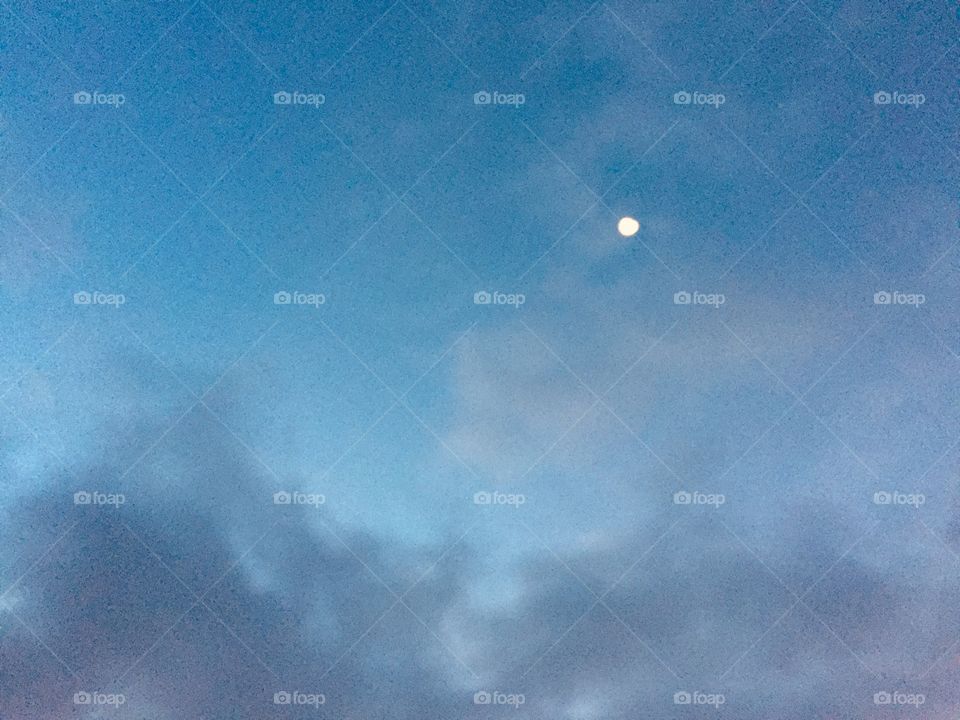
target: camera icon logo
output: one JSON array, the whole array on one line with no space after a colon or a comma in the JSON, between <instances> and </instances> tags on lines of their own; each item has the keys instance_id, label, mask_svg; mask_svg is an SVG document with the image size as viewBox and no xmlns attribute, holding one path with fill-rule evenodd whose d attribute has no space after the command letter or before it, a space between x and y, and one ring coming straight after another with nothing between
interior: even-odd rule
<instances>
[{"instance_id":1,"label":"camera icon logo","mask_svg":"<svg viewBox=\"0 0 960 720\"><path fill-rule=\"evenodd\" d=\"M491 704L492 700L492 694L487 691L479 691L474 694L474 704L479 705L486 705Z\"/></svg>"},{"instance_id":2,"label":"camera icon logo","mask_svg":"<svg viewBox=\"0 0 960 720\"><path fill-rule=\"evenodd\" d=\"M89 92L85 91L79 91L73 94L73 100L74 104L81 105L87 105L91 104L92 100L92 96Z\"/></svg>"},{"instance_id":3,"label":"camera icon logo","mask_svg":"<svg viewBox=\"0 0 960 720\"><path fill-rule=\"evenodd\" d=\"M673 99L674 104L681 105L687 105L691 104L692 100L692 94L686 91L680 91L674 94Z\"/></svg>"},{"instance_id":4,"label":"camera icon logo","mask_svg":"<svg viewBox=\"0 0 960 720\"><path fill-rule=\"evenodd\" d=\"M292 497L290 493L286 491L279 491L273 494L273 500L274 504L279 505L289 505L292 501Z\"/></svg>"},{"instance_id":5,"label":"camera icon logo","mask_svg":"<svg viewBox=\"0 0 960 720\"><path fill-rule=\"evenodd\" d=\"M686 491L679 491L673 494L673 500L674 504L679 505L688 505L692 503L693 497L691 493Z\"/></svg>"},{"instance_id":6,"label":"camera icon logo","mask_svg":"<svg viewBox=\"0 0 960 720\"><path fill-rule=\"evenodd\" d=\"M292 104L293 97L291 93L284 91L279 91L273 94L274 105L288 105Z\"/></svg>"},{"instance_id":7,"label":"camera icon logo","mask_svg":"<svg viewBox=\"0 0 960 720\"><path fill-rule=\"evenodd\" d=\"M79 491L74 494L74 505L87 505L91 504L92 500L91 492L83 491Z\"/></svg>"},{"instance_id":8,"label":"camera icon logo","mask_svg":"<svg viewBox=\"0 0 960 720\"><path fill-rule=\"evenodd\" d=\"M474 494L473 499L474 504L479 505L490 505L492 501L492 496L490 492L484 491L480 491Z\"/></svg>"},{"instance_id":9,"label":"camera icon logo","mask_svg":"<svg viewBox=\"0 0 960 720\"><path fill-rule=\"evenodd\" d=\"M679 305L688 305L692 302L692 297L690 293L686 291L679 291L674 294L673 298L674 304Z\"/></svg>"},{"instance_id":10,"label":"camera icon logo","mask_svg":"<svg viewBox=\"0 0 960 720\"><path fill-rule=\"evenodd\" d=\"M486 305L491 304L492 300L492 296L489 292L485 291L479 291L474 294L474 303L478 305Z\"/></svg>"},{"instance_id":11,"label":"camera icon logo","mask_svg":"<svg viewBox=\"0 0 960 720\"><path fill-rule=\"evenodd\" d=\"M487 105L491 104L492 100L491 92L486 91L480 91L475 93L473 97L475 105Z\"/></svg>"},{"instance_id":12,"label":"camera icon logo","mask_svg":"<svg viewBox=\"0 0 960 720\"><path fill-rule=\"evenodd\" d=\"M874 103L877 105L886 105L892 103L892 96L889 92L883 91L879 91L874 94Z\"/></svg>"},{"instance_id":13,"label":"camera icon logo","mask_svg":"<svg viewBox=\"0 0 960 720\"><path fill-rule=\"evenodd\" d=\"M875 493L873 497L874 503L878 505L887 505L891 504L893 498L891 492L881 491Z\"/></svg>"},{"instance_id":14,"label":"camera icon logo","mask_svg":"<svg viewBox=\"0 0 960 720\"><path fill-rule=\"evenodd\" d=\"M74 304L79 305L87 305L91 304L92 300L92 294L86 291L80 291L73 294L73 300Z\"/></svg>"},{"instance_id":15,"label":"camera icon logo","mask_svg":"<svg viewBox=\"0 0 960 720\"><path fill-rule=\"evenodd\" d=\"M292 297L290 293L286 291L279 291L274 294L274 304L279 305L289 305L292 301Z\"/></svg>"},{"instance_id":16,"label":"camera icon logo","mask_svg":"<svg viewBox=\"0 0 960 720\"><path fill-rule=\"evenodd\" d=\"M274 694L273 700L274 704L281 705L288 705L292 703L292 698L291 694L287 691L281 691Z\"/></svg>"},{"instance_id":17,"label":"camera icon logo","mask_svg":"<svg viewBox=\"0 0 960 720\"><path fill-rule=\"evenodd\" d=\"M679 705L687 705L692 703L692 697L690 693L686 691L679 691L674 693L673 700L674 704Z\"/></svg>"},{"instance_id":18,"label":"camera icon logo","mask_svg":"<svg viewBox=\"0 0 960 720\"><path fill-rule=\"evenodd\" d=\"M881 305L887 305L891 304L892 300L892 293L885 291L879 291L874 294L874 304Z\"/></svg>"},{"instance_id":19,"label":"camera icon logo","mask_svg":"<svg viewBox=\"0 0 960 720\"><path fill-rule=\"evenodd\" d=\"M74 694L73 699L74 704L81 705L86 705L91 704L93 699L91 694L85 691L81 691Z\"/></svg>"},{"instance_id":20,"label":"camera icon logo","mask_svg":"<svg viewBox=\"0 0 960 720\"><path fill-rule=\"evenodd\" d=\"M892 703L892 695L888 692L882 691L874 694L874 703L877 705L887 705Z\"/></svg>"}]
</instances>

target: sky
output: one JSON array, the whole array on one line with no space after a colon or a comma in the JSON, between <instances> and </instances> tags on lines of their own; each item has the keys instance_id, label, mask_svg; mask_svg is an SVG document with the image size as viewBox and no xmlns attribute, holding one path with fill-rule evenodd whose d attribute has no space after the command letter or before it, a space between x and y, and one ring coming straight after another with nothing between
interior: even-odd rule
<instances>
[{"instance_id":1,"label":"sky","mask_svg":"<svg viewBox=\"0 0 960 720\"><path fill-rule=\"evenodd\" d=\"M315 718L716 719L955 718L960 714L960 496L960 328L960 16L955 3L818 0L735 2L389 2L0 0L0 719L86 718ZM635 235L617 232L622 216L639 221Z\"/></svg>"}]
</instances>

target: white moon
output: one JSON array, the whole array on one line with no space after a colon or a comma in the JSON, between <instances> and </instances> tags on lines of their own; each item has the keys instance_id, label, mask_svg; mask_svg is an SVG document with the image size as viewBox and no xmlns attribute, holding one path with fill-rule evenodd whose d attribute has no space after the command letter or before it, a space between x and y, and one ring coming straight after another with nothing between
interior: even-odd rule
<instances>
[{"instance_id":1,"label":"white moon","mask_svg":"<svg viewBox=\"0 0 960 720\"><path fill-rule=\"evenodd\" d=\"M639 231L640 225L638 221L631 217L627 216L620 219L617 226L618 232L625 237L630 237L634 235Z\"/></svg>"}]
</instances>

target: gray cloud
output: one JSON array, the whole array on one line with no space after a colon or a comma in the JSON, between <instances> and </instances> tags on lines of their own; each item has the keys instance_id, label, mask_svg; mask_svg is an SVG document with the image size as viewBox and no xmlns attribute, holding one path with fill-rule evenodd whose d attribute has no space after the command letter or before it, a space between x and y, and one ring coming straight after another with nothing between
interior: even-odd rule
<instances>
[{"instance_id":1,"label":"gray cloud","mask_svg":"<svg viewBox=\"0 0 960 720\"><path fill-rule=\"evenodd\" d=\"M872 694L885 689L927 693L926 717L935 717L957 699L948 679L956 672L951 657L917 680L953 642L957 624L949 611L960 599L950 554L932 541L909 550L884 538L918 530L917 522L886 520L785 616L795 599L728 529L731 516L692 509L654 545L650 536L554 557L523 526L523 516L486 515L458 544L453 536L438 547L405 547L335 521L325 508L272 505L276 481L202 413L195 414L159 452L170 464L150 464L122 489L128 501L118 509L72 505L72 488L51 476L37 493L19 500L13 520L3 527L6 584L36 563L6 597L2 657L4 706L17 717L56 717L74 713L74 691L124 692L128 716L286 717L271 696L282 689L326 694L321 717L483 717L490 708L473 705L473 693L483 688L526 696L517 718L674 716L673 692L683 690L725 693L718 717L826 717L839 713L873 715ZM758 551L776 569L806 553L839 557L825 548L813 516L826 511L811 505L797 511L774 552ZM615 587L606 571L611 555L640 559ZM90 463L75 487L97 486L110 463ZM525 548L508 559L489 542L493 537ZM408 595L404 592L438 557L440 561Z\"/></svg>"}]
</instances>

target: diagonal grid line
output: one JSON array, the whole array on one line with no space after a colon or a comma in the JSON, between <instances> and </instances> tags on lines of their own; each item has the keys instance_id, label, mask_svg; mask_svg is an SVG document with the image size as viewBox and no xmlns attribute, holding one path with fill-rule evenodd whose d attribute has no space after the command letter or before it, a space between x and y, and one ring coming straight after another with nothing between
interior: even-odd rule
<instances>
[{"instance_id":1,"label":"diagonal grid line","mask_svg":"<svg viewBox=\"0 0 960 720\"><path fill-rule=\"evenodd\" d=\"M228 366L214 382L203 393L198 396L195 391L183 382L175 372L151 349L129 325L123 323L126 328L140 343L189 393L198 400L189 407L117 478L119 483L190 413L202 403L209 413L223 425L219 419L202 400L210 393L239 362L257 347L260 343L273 329L280 321L275 321L258 339ZM253 457L266 467L254 452ZM227 430L232 433L232 431L224 425Z\"/></svg>"},{"instance_id":2,"label":"diagonal grid line","mask_svg":"<svg viewBox=\"0 0 960 720\"><path fill-rule=\"evenodd\" d=\"M825 372L821 375L799 395L769 427L722 473L718 476L717 481L721 480L759 444L807 395L829 375L832 371L873 329L880 321L876 320L851 344L841 353Z\"/></svg>"},{"instance_id":3,"label":"diagonal grid line","mask_svg":"<svg viewBox=\"0 0 960 720\"><path fill-rule=\"evenodd\" d=\"M659 536L621 575L609 588L598 596L589 587L588 589L595 595L595 599L585 612L559 636L549 648L543 653L520 675L521 679L527 676L574 628L578 624L618 586L629 573L653 551L660 543L684 518L680 518L669 526L666 531ZM542 540L537 538L538 542L546 547ZM606 608L611 614L610 608Z\"/></svg>"},{"instance_id":4,"label":"diagonal grid line","mask_svg":"<svg viewBox=\"0 0 960 720\"><path fill-rule=\"evenodd\" d=\"M468 265L422 218L419 214L415 212L405 200L387 183L326 123L322 120L317 121L334 137L341 146L349 152L351 156L365 168L367 172L379 182L396 201L386 213L378 219L377 224L397 204L402 205L451 255L456 260L467 270L471 273L478 282L482 282L480 277L473 268ZM476 123L476 121L453 145L456 146Z\"/></svg>"},{"instance_id":5,"label":"diagonal grid line","mask_svg":"<svg viewBox=\"0 0 960 720\"><path fill-rule=\"evenodd\" d=\"M547 248L517 279L518 282L522 281L550 252L572 232L586 216L600 204L601 200L609 194L620 182L624 178L679 124L680 119L672 123L640 156L606 191L601 194L600 198L591 205L564 231L562 235Z\"/></svg>"},{"instance_id":6,"label":"diagonal grid line","mask_svg":"<svg viewBox=\"0 0 960 720\"><path fill-rule=\"evenodd\" d=\"M73 322L67 330L60 334L56 340L44 349L42 353L38 356L26 371L22 373L19 377L8 385L0 394L0 399L4 398L10 391L26 378L27 375L35 370L44 358L77 326L79 320Z\"/></svg>"},{"instance_id":7,"label":"diagonal grid line","mask_svg":"<svg viewBox=\"0 0 960 720\"><path fill-rule=\"evenodd\" d=\"M54 150L79 122L79 118L72 122L66 130L35 160L31 163L15 181L0 194L0 200L2 200L13 191L13 190L34 168L38 166L49 153Z\"/></svg>"},{"instance_id":8,"label":"diagonal grid line","mask_svg":"<svg viewBox=\"0 0 960 720\"><path fill-rule=\"evenodd\" d=\"M196 8L200 4L201 0L195 0L184 13L183 13L159 35L153 43L140 56L117 77L118 84L141 62L147 57L174 28Z\"/></svg>"},{"instance_id":9,"label":"diagonal grid line","mask_svg":"<svg viewBox=\"0 0 960 720\"><path fill-rule=\"evenodd\" d=\"M588 8L571 26L569 26L551 46L534 61L534 63L518 75L520 80L525 80L528 74L538 67L540 67L543 60L548 55L598 6L602 0L595 0Z\"/></svg>"},{"instance_id":10,"label":"diagonal grid line","mask_svg":"<svg viewBox=\"0 0 960 720\"><path fill-rule=\"evenodd\" d=\"M419 378L400 395L400 399L396 400L362 433L360 437L351 444L324 472L318 482L323 482L338 464L350 454L352 450L376 428L383 419L399 405L400 400L404 398L443 361L446 356L471 332L476 325L475 321L470 327L455 340Z\"/></svg>"},{"instance_id":11,"label":"diagonal grid line","mask_svg":"<svg viewBox=\"0 0 960 720\"><path fill-rule=\"evenodd\" d=\"M80 676L55 652L44 641L22 617L7 604L3 603L4 609L16 618L17 620L51 656L55 658L73 677L79 680Z\"/></svg>"},{"instance_id":12,"label":"diagonal grid line","mask_svg":"<svg viewBox=\"0 0 960 720\"><path fill-rule=\"evenodd\" d=\"M546 151L595 198L594 203L589 206L581 218L599 204L606 209L616 218L616 213L603 199L616 185L611 186L603 195L599 195L596 191L569 167L569 166L525 121L519 121ZM640 243L676 280L680 281L680 276L656 253L638 236L634 236L634 240ZM637 163L621 175L621 179L629 173Z\"/></svg>"},{"instance_id":13,"label":"diagonal grid line","mask_svg":"<svg viewBox=\"0 0 960 720\"><path fill-rule=\"evenodd\" d=\"M807 204L803 197L799 194L777 174L769 166L742 138L731 129L729 125L721 120L717 120L727 131L763 168L768 174L780 183L795 200L795 203L800 205L826 229L847 251L856 260L879 282L882 282L876 272L863 260L861 256L857 253Z\"/></svg>"},{"instance_id":14,"label":"diagonal grid line","mask_svg":"<svg viewBox=\"0 0 960 720\"><path fill-rule=\"evenodd\" d=\"M579 618L574 623L564 636L598 604L600 605L632 635L662 667L668 671L678 682L682 680L674 669L669 665L615 612L609 606L604 599L607 593L599 595L575 573L563 559L535 532L529 526L526 522L521 519L517 521L531 534L540 545L546 549L586 591L595 597L595 603ZM557 643L554 644L547 652L553 649ZM659 543L663 536L655 542ZM542 656L534 664L538 664Z\"/></svg>"},{"instance_id":15,"label":"diagonal grid line","mask_svg":"<svg viewBox=\"0 0 960 720\"><path fill-rule=\"evenodd\" d=\"M393 396L397 403L406 409L409 414L441 444L443 448L467 470L472 476L477 477L475 470L454 451L449 446L441 437L414 412L403 396L397 394L341 337L326 323L321 319L317 319L337 341L389 394Z\"/></svg>"},{"instance_id":16,"label":"diagonal grid line","mask_svg":"<svg viewBox=\"0 0 960 720\"><path fill-rule=\"evenodd\" d=\"M28 567L0 596L0 602L37 566L65 537L71 533L74 528L81 522L78 520L73 523Z\"/></svg>"},{"instance_id":17,"label":"diagonal grid line","mask_svg":"<svg viewBox=\"0 0 960 720\"><path fill-rule=\"evenodd\" d=\"M751 652L753 648L761 642L799 603L821 582L871 533L879 526L879 521L870 527L852 544L804 591L798 596L794 595L795 601L774 623L758 637L730 667L718 677L721 681ZM725 529L750 551L750 548L724 525ZM816 615L808 606L804 605L810 613Z\"/></svg>"},{"instance_id":18,"label":"diagonal grid line","mask_svg":"<svg viewBox=\"0 0 960 720\"><path fill-rule=\"evenodd\" d=\"M213 214L203 201L253 150L261 141L268 134L278 125L280 121L275 121L248 146L244 151L204 192L199 195L186 185L152 149L125 123L126 128L150 154L157 158L160 162L172 175L193 197L194 201L119 277L124 278L195 208L202 203L207 210ZM248 250L262 265L266 266L261 259ZM276 273L270 271L276 278ZM223 221L217 218L223 225ZM231 235L237 235L231 231Z\"/></svg>"},{"instance_id":19,"label":"diagonal grid line","mask_svg":"<svg viewBox=\"0 0 960 720\"><path fill-rule=\"evenodd\" d=\"M276 81L282 79L258 54L254 52L220 16L203 0L199 0L199 3L213 16L217 23L221 25L246 52L252 56Z\"/></svg>"},{"instance_id":20,"label":"diagonal grid line","mask_svg":"<svg viewBox=\"0 0 960 720\"><path fill-rule=\"evenodd\" d=\"M388 585L362 560L344 540L325 523L324 522L324 526L330 534L334 536L350 553L353 557L357 559L367 570L374 577L397 599L394 605L399 604L403 605L414 618L430 632L447 651L449 653L466 669L472 674L477 677L476 673L458 658L452 651L432 629L407 605L403 600L403 596L397 596L390 586ZM233 363L214 384L205 392L203 396L200 396L195 404L179 419L177 421L174 425L180 422L178 421L198 405L203 405L208 411L211 415L216 420L239 442L248 450L251 454L275 479L280 480L279 476L256 454L254 450L247 445L242 439L237 436L231 428L225 424L223 422L209 407L203 400L202 398L206 396L220 381L232 368L234 366L247 354L260 342L279 321L277 321L271 326L251 348ZM359 361L367 370L372 376L378 380L381 384L386 389L397 399L397 403L402 404L406 407L408 411L412 415L427 429L432 433L433 432L409 407L403 400L404 397L434 368L446 355L464 336L472 330L473 325L462 335L457 340L434 364L431 368L428 369L426 373L422 376L414 383L408 389L403 396L398 396L385 384L374 371L360 359L343 341L339 336L330 329L328 325L321 320L320 322L327 328L328 332L332 335ZM217 617L215 613L214 613L214 617L227 629L230 634L234 636L236 640L245 646L243 647L247 647L245 643L234 633L232 629L223 622L221 618ZM158 362L164 365L169 372L190 392L192 393L192 390L186 385L178 377L161 359L157 357ZM467 469L473 471L455 454L453 454L453 451L449 449L443 441L438 437L437 439L446 447L448 451L452 453L456 459L460 460L464 465ZM127 326L128 331L129 331L145 346L148 351L152 353L149 347L145 345L139 337L132 329ZM277 675L272 670L261 661L260 661L262 665L268 669L272 674ZM186 614L185 612L177 622L178 623L189 612L189 608ZM213 612L204 602L204 605L212 614ZM164 434L164 436L173 428L171 427ZM381 420L379 419L373 424L376 425ZM175 627L176 623L170 628ZM348 450L352 449L353 445ZM371 631L373 626L372 625L370 629ZM433 436L437 437L435 434L435 432ZM197 602L202 602L202 598L201 600ZM196 397L195 393L192 394ZM354 443L354 447L355 445L358 443ZM154 354L155 358L157 356ZM384 617L386 614L384 612ZM376 621L379 622L379 619ZM152 449L152 445L150 449ZM392 605L390 609L392 609ZM159 643L159 639L157 642ZM253 652L252 650L249 652Z\"/></svg>"},{"instance_id":21,"label":"diagonal grid line","mask_svg":"<svg viewBox=\"0 0 960 720\"><path fill-rule=\"evenodd\" d=\"M387 615L399 604L401 598L405 598L436 568L446 555L454 549L481 520L482 516L477 518L460 536L457 540L445 549L441 554L402 595L391 604L339 657L318 679L321 680L332 672L342 661L380 622Z\"/></svg>"},{"instance_id":22,"label":"diagonal grid line","mask_svg":"<svg viewBox=\"0 0 960 720\"><path fill-rule=\"evenodd\" d=\"M12 9L6 0L0 0L0 2L15 19L32 35L36 38L50 56L52 57L79 82L83 83L83 78L57 54L53 51L40 34L38 33L24 21L22 17Z\"/></svg>"},{"instance_id":23,"label":"diagonal grid line","mask_svg":"<svg viewBox=\"0 0 960 720\"><path fill-rule=\"evenodd\" d=\"M280 276L251 248L243 240L239 235L216 214L204 200L205 196L222 180L225 174L220 177L204 194L200 195L195 191L184 181L177 174L126 122L121 119L121 123L134 137L194 198L196 202L175 222L174 226L198 204L217 220L222 227L266 270L277 280L281 280ZM274 122L253 144L248 150L252 149L278 122ZM241 161L245 157L247 153L243 154Z\"/></svg>"},{"instance_id":24,"label":"diagonal grid line","mask_svg":"<svg viewBox=\"0 0 960 720\"><path fill-rule=\"evenodd\" d=\"M179 625L182 620L198 605L202 605L258 662L265 669L278 680L279 675L258 656L222 619L203 599L247 556L276 525L276 521L243 553L228 568L203 594L199 595L179 577L160 556L136 534L125 521L121 525L133 536L142 547L146 549L175 580L197 600L167 628L143 654L139 657L113 682L118 684L148 655L157 647L166 635Z\"/></svg>"},{"instance_id":25,"label":"diagonal grid line","mask_svg":"<svg viewBox=\"0 0 960 720\"><path fill-rule=\"evenodd\" d=\"M35 429L23 419L18 410L11 405L6 399L0 397L0 402L25 430L33 436L37 440L38 444L48 452L59 462L61 467L75 480L78 480L77 476L71 468L54 448L43 440Z\"/></svg>"},{"instance_id":26,"label":"diagonal grid line","mask_svg":"<svg viewBox=\"0 0 960 720\"><path fill-rule=\"evenodd\" d=\"M864 61L824 20L811 9L807 3L802 0L798 0L801 5L837 40L840 44L844 46L851 55L857 60L859 64L871 74L875 80L880 80L879 75L871 68Z\"/></svg>"},{"instance_id":27,"label":"diagonal grid line","mask_svg":"<svg viewBox=\"0 0 960 720\"><path fill-rule=\"evenodd\" d=\"M721 81L768 35L790 14L799 2L798 0L792 3L788 9L757 38L717 79Z\"/></svg>"},{"instance_id":28,"label":"diagonal grid line","mask_svg":"<svg viewBox=\"0 0 960 720\"><path fill-rule=\"evenodd\" d=\"M473 70L470 66L466 64L460 56L454 52L446 42L423 20L421 16L414 11L404 0L398 0L398 1L447 51L453 58L477 80L481 79L480 75Z\"/></svg>"},{"instance_id":29,"label":"diagonal grid line","mask_svg":"<svg viewBox=\"0 0 960 720\"><path fill-rule=\"evenodd\" d=\"M880 478L876 471L872 468L817 414L801 396L764 362L749 345L745 343L739 335L732 330L728 324L721 320L719 321L736 340L765 370L772 377L791 395L796 399L796 404L802 405L874 478L879 480ZM873 325L868 331L872 330Z\"/></svg>"},{"instance_id":30,"label":"diagonal grid line","mask_svg":"<svg viewBox=\"0 0 960 720\"><path fill-rule=\"evenodd\" d=\"M400 595L375 572L368 565L344 540L325 523L322 523L331 535L371 574L396 600L396 604L402 605L440 644L460 665L476 678L481 677L461 660L437 634L409 606Z\"/></svg>"},{"instance_id":31,"label":"diagonal grid line","mask_svg":"<svg viewBox=\"0 0 960 720\"><path fill-rule=\"evenodd\" d=\"M724 272L717 279L721 280L727 275L748 255L763 242L766 237L778 226L780 222L796 208L800 203L857 145L876 128L879 122L875 122L838 156L817 178L808 188L797 197L794 203L769 226L753 244Z\"/></svg>"},{"instance_id":32,"label":"diagonal grid line","mask_svg":"<svg viewBox=\"0 0 960 720\"><path fill-rule=\"evenodd\" d=\"M561 434L519 478L519 481L523 479L539 465L567 435L575 429L583 419L587 417L600 402L602 398L609 394L647 355L655 349L680 321L678 319L640 355L608 388L597 397L580 417Z\"/></svg>"},{"instance_id":33,"label":"diagonal grid line","mask_svg":"<svg viewBox=\"0 0 960 720\"><path fill-rule=\"evenodd\" d=\"M51 256L68 272L79 281L84 280L75 270L64 261L62 257L51 248L31 227L7 204L0 200L0 207L11 215L17 223L29 233L44 249Z\"/></svg>"},{"instance_id":34,"label":"diagonal grid line","mask_svg":"<svg viewBox=\"0 0 960 720\"><path fill-rule=\"evenodd\" d=\"M629 25L625 23L619 15L605 2L603 2L604 9L612 15L618 24L628 31L657 61L661 65L672 75L674 79L678 80L680 79L676 72L668 65L662 59Z\"/></svg>"},{"instance_id":35,"label":"diagonal grid line","mask_svg":"<svg viewBox=\"0 0 960 720\"><path fill-rule=\"evenodd\" d=\"M527 330L563 367L586 391L596 399L598 403L618 421L645 449L652 456L682 485L683 482L678 473L655 452L610 406L605 399L590 388L548 344L540 338L526 322L520 320Z\"/></svg>"},{"instance_id":36,"label":"diagonal grid line","mask_svg":"<svg viewBox=\"0 0 960 720\"><path fill-rule=\"evenodd\" d=\"M377 27L380 23L400 2L400 0L394 0L396 1L374 21L370 26L366 28L346 50L320 75L320 80L322 80L333 71L342 60L371 32Z\"/></svg>"},{"instance_id":37,"label":"diagonal grid line","mask_svg":"<svg viewBox=\"0 0 960 720\"><path fill-rule=\"evenodd\" d=\"M788 586L784 583L747 543L725 523L721 520L717 520L721 526L758 562L768 575L772 578L796 600L795 604L800 604L838 640L858 662L862 667L875 677L880 678L880 674L868 666L858 654L811 608Z\"/></svg>"},{"instance_id":38,"label":"diagonal grid line","mask_svg":"<svg viewBox=\"0 0 960 720\"><path fill-rule=\"evenodd\" d=\"M398 196L394 196L394 200L380 216L349 246L345 249L321 275L320 279L325 279L342 260L361 242L372 232L375 228L400 202L407 195L455 148L456 148L481 120L479 118L417 178L409 188Z\"/></svg>"}]
</instances>

